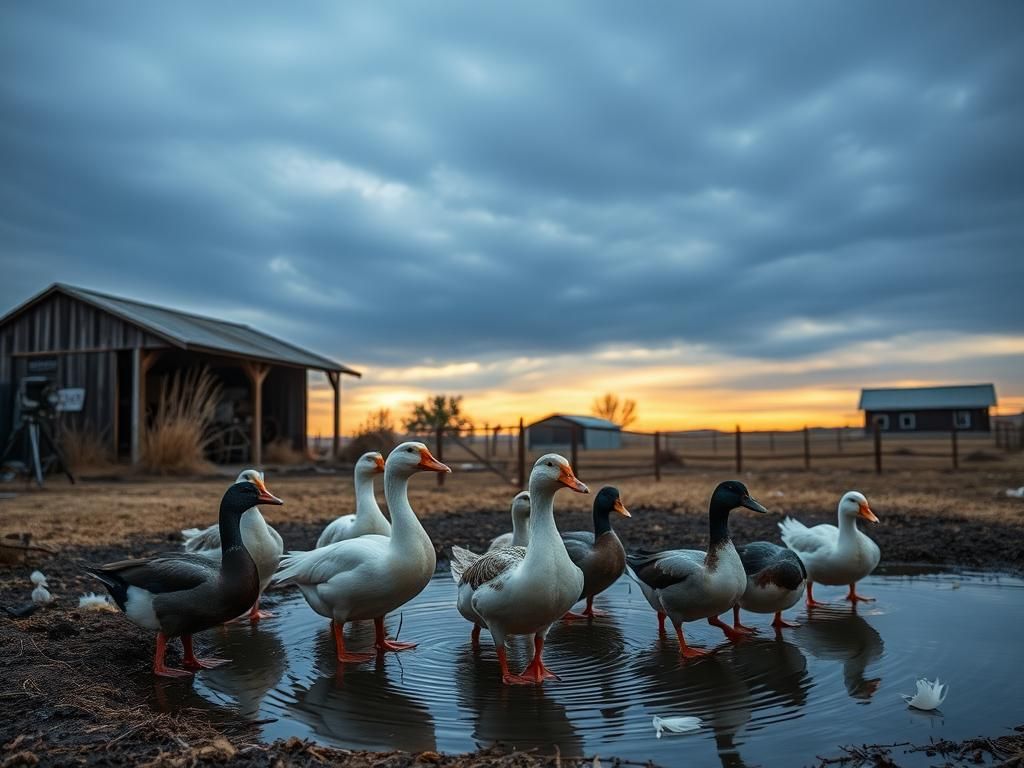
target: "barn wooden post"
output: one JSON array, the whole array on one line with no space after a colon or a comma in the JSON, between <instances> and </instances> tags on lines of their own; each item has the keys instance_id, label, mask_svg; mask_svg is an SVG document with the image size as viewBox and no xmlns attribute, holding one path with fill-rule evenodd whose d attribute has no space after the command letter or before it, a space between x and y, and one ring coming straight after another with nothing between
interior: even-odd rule
<instances>
[{"instance_id":1,"label":"barn wooden post","mask_svg":"<svg viewBox=\"0 0 1024 768\"><path fill-rule=\"evenodd\" d=\"M737 473L741 473L743 465L742 452L742 435L741 428L738 424L735 429L735 451L736 469Z\"/></svg>"},{"instance_id":2,"label":"barn wooden post","mask_svg":"<svg viewBox=\"0 0 1024 768\"><path fill-rule=\"evenodd\" d=\"M811 458L810 451L810 443L809 428L805 425L803 432L804 459L805 469L810 469Z\"/></svg>"},{"instance_id":3,"label":"barn wooden post","mask_svg":"<svg viewBox=\"0 0 1024 768\"><path fill-rule=\"evenodd\" d=\"M262 389L263 383L270 369L269 365L247 361L242 364L243 369L250 381L252 394L252 422L250 460L254 466L259 467L262 463L262 412L263 408L262 395Z\"/></svg>"},{"instance_id":4,"label":"barn wooden post","mask_svg":"<svg viewBox=\"0 0 1024 768\"><path fill-rule=\"evenodd\" d=\"M571 465L575 474L579 476L578 458L579 436L578 432L579 428L578 426L574 424L571 429Z\"/></svg>"},{"instance_id":5,"label":"barn wooden post","mask_svg":"<svg viewBox=\"0 0 1024 768\"><path fill-rule=\"evenodd\" d=\"M333 390L333 431L331 455L333 459L337 459L340 454L340 406L341 374L338 372L327 371L327 376Z\"/></svg>"},{"instance_id":6,"label":"barn wooden post","mask_svg":"<svg viewBox=\"0 0 1024 768\"><path fill-rule=\"evenodd\" d=\"M874 448L874 453L876 474L882 474L881 434L879 422L876 420L873 424Z\"/></svg>"},{"instance_id":7,"label":"barn wooden post","mask_svg":"<svg viewBox=\"0 0 1024 768\"><path fill-rule=\"evenodd\" d=\"M444 428L439 426L436 431L435 444L435 455L438 461L443 462L443 444ZM445 472L436 472L437 484L440 487L444 485L444 478Z\"/></svg>"},{"instance_id":8,"label":"barn wooden post","mask_svg":"<svg viewBox=\"0 0 1024 768\"><path fill-rule=\"evenodd\" d=\"M656 482L660 481L661 477L661 472L660 467L661 463L660 450L660 442L661 432L657 430L654 434L654 473Z\"/></svg>"},{"instance_id":9,"label":"barn wooden post","mask_svg":"<svg viewBox=\"0 0 1024 768\"><path fill-rule=\"evenodd\" d=\"M136 346L132 351L133 371L132 394L131 449L131 459L133 464L137 464L141 461L142 444L146 427L146 376L159 355L159 351L155 350L148 351Z\"/></svg>"},{"instance_id":10,"label":"barn wooden post","mask_svg":"<svg viewBox=\"0 0 1024 768\"><path fill-rule=\"evenodd\" d=\"M955 427L951 432L952 467L955 471L959 468L958 445L958 435L957 430Z\"/></svg>"},{"instance_id":11,"label":"barn wooden post","mask_svg":"<svg viewBox=\"0 0 1024 768\"><path fill-rule=\"evenodd\" d=\"M525 437L524 422L521 417L519 421L518 444L518 484L521 489L525 487L526 480L525 477Z\"/></svg>"}]
</instances>

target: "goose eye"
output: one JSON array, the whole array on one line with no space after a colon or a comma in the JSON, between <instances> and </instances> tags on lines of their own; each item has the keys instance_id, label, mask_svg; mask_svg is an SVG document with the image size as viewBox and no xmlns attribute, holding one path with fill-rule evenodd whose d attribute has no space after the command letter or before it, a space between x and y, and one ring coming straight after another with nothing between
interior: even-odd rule
<instances>
[{"instance_id":1,"label":"goose eye","mask_svg":"<svg viewBox=\"0 0 1024 768\"><path fill-rule=\"evenodd\" d=\"M552 462L548 461L547 464L547 466L551 467L553 466Z\"/></svg>"}]
</instances>

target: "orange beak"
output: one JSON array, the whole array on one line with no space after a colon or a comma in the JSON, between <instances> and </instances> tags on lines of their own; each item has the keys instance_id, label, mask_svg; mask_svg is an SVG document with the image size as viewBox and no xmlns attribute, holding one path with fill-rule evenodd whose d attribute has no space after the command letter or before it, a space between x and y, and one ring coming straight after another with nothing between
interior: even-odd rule
<instances>
[{"instance_id":1,"label":"orange beak","mask_svg":"<svg viewBox=\"0 0 1024 768\"><path fill-rule=\"evenodd\" d=\"M254 483L259 491L258 500L261 504L279 505L283 505L284 501L269 492L262 480L255 480Z\"/></svg>"},{"instance_id":2,"label":"orange beak","mask_svg":"<svg viewBox=\"0 0 1024 768\"><path fill-rule=\"evenodd\" d=\"M616 499L616 500L613 506L613 510L620 515L627 518L631 517L631 513L625 507L620 499Z\"/></svg>"},{"instance_id":3,"label":"orange beak","mask_svg":"<svg viewBox=\"0 0 1024 768\"><path fill-rule=\"evenodd\" d=\"M866 503L860 505L858 516L859 517L874 523L878 523L879 520Z\"/></svg>"},{"instance_id":4,"label":"orange beak","mask_svg":"<svg viewBox=\"0 0 1024 768\"><path fill-rule=\"evenodd\" d=\"M451 469L446 465L434 458L428 450L424 449L421 452L421 459L418 465L419 468L427 471L444 472L450 473Z\"/></svg>"},{"instance_id":5,"label":"orange beak","mask_svg":"<svg viewBox=\"0 0 1024 768\"><path fill-rule=\"evenodd\" d=\"M576 478L571 468L567 466L563 466L560 474L559 481L571 490L580 493L589 493L588 487Z\"/></svg>"},{"instance_id":6,"label":"orange beak","mask_svg":"<svg viewBox=\"0 0 1024 768\"><path fill-rule=\"evenodd\" d=\"M385 469L385 462L382 456L378 455L375 460L377 473L383 473Z\"/></svg>"}]
</instances>

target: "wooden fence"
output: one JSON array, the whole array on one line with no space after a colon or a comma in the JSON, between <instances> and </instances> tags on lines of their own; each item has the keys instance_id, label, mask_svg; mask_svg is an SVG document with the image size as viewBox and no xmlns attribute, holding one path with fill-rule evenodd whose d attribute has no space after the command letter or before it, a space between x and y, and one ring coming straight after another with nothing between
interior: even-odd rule
<instances>
[{"instance_id":1,"label":"wooden fence","mask_svg":"<svg viewBox=\"0 0 1024 768\"><path fill-rule=\"evenodd\" d=\"M739 426L732 432L717 430L662 431L648 432L575 427L567 443L530 449L527 430L521 419L518 424L476 427L468 430L441 430L432 435L420 435L442 461L467 469L491 470L511 484L524 487L530 466L539 456L552 450L565 455L581 478L600 474L602 481L650 475L657 481L668 474L707 469L781 471L820 469L872 470L880 474L888 470L925 469L961 469L966 464L997 458L1005 451L1014 450L1005 436L968 432L928 433L908 435L866 431L862 428L808 428L790 431L745 431ZM592 431L617 431L621 436L621 448L587 449L586 433ZM437 484L444 484L444 475L437 475Z\"/></svg>"}]
</instances>

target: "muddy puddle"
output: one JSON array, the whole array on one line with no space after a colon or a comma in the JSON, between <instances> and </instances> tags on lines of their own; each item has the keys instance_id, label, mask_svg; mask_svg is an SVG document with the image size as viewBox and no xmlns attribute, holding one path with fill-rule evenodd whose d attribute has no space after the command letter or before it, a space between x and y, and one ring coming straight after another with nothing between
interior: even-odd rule
<instances>
[{"instance_id":1,"label":"muddy puddle","mask_svg":"<svg viewBox=\"0 0 1024 768\"><path fill-rule=\"evenodd\" d=\"M608 617L556 626L550 635L544 660L563 679L537 688L507 688L500 684L496 655L485 631L480 652L471 649L469 627L454 608L455 588L447 574L438 575L421 595L388 622L391 633L420 644L416 650L338 669L327 621L311 611L297 592L285 592L273 607L278 617L257 627L234 625L205 635L215 654L235 660L230 666L203 672L192 682L139 681L154 688L153 707L222 706L261 722L266 739L295 736L345 748L466 751L500 742L511 748L533 748L572 756L598 754L672 765L791 766L813 761L815 754L834 754L839 744L914 742L998 734L1022 721L1024 688L1014 683L1024 658L1024 579L989 574L889 572L863 581L861 590L879 601L852 613L845 603L816 611L810 622L803 610L788 615L804 625L777 638L766 617L744 614L746 622L760 628L759 638L732 645L724 643L720 631L699 623L687 626L691 644L721 649L712 657L680 666L674 638L658 638L656 618L634 585L624 578L597 600ZM937 714L909 710L898 694L914 692L916 678L938 676L950 685L949 697ZM651 716L692 715L704 721L700 731L656 739ZM350 650L370 649L372 624L350 627ZM514 670L528 661L526 641L518 638L510 657ZM821 588L815 597L839 600L844 590ZM922 754L904 759L926 765L929 758Z\"/></svg>"}]
</instances>

